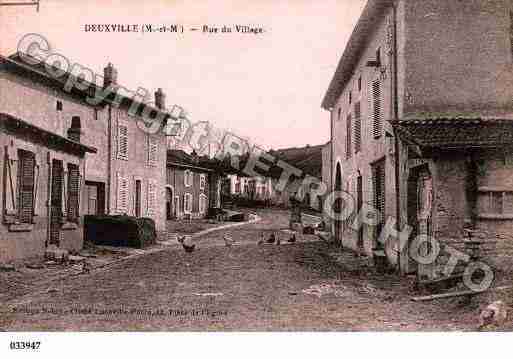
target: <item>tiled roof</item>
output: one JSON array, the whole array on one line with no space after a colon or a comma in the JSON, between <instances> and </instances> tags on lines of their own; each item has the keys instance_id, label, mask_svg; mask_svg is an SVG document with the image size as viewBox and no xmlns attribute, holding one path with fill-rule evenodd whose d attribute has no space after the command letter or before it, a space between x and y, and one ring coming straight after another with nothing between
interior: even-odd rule
<instances>
[{"instance_id":1,"label":"tiled roof","mask_svg":"<svg viewBox=\"0 0 513 359\"><path fill-rule=\"evenodd\" d=\"M187 167L194 168L200 170L211 171L210 167L210 160L205 157L201 157L190 154L188 154L182 150L167 150L167 165L170 166Z\"/></svg>"},{"instance_id":2,"label":"tiled roof","mask_svg":"<svg viewBox=\"0 0 513 359\"><path fill-rule=\"evenodd\" d=\"M37 140L41 144L49 148L53 148L69 152L83 154L87 152L92 153L97 153L97 149L61 136L57 134L38 127L30 123L5 113L0 113L0 130L22 136L31 136L31 141Z\"/></svg>"},{"instance_id":3,"label":"tiled roof","mask_svg":"<svg viewBox=\"0 0 513 359\"><path fill-rule=\"evenodd\" d=\"M457 148L472 147L495 147L503 145L513 145L513 119L507 119L459 118L438 118L434 119L410 120L404 120L393 123L401 135L423 147Z\"/></svg>"}]
</instances>

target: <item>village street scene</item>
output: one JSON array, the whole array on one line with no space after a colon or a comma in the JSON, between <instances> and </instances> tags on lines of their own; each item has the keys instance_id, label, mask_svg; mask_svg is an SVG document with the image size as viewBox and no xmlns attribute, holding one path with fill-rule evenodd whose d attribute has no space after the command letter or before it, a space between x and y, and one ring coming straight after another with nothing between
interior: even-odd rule
<instances>
[{"instance_id":1,"label":"village street scene","mask_svg":"<svg viewBox=\"0 0 513 359\"><path fill-rule=\"evenodd\" d=\"M0 27L7 35L0 54L0 331L350 331L421 332L444 331L484 332L513 331L513 1L509 0L357 0L313 6L297 5L305 17L346 11L349 17L323 34L292 37L290 59L282 41L268 39L290 34L274 22L233 26L192 24L155 26L126 24L145 9L127 5L123 23L95 24L87 8L36 1L37 7L0 6ZM56 30L65 25L80 35L73 43ZM78 12L86 14L79 30L70 28ZM63 26L49 12L58 9L66 14ZM224 59L241 57L223 66L214 54L225 51ZM316 51L305 50L301 38L310 39ZM222 36L231 36L238 48L234 50ZM103 22L116 10L107 4ZM254 13L277 10L262 4ZM88 38L87 49L72 50Z\"/></svg>"}]
</instances>

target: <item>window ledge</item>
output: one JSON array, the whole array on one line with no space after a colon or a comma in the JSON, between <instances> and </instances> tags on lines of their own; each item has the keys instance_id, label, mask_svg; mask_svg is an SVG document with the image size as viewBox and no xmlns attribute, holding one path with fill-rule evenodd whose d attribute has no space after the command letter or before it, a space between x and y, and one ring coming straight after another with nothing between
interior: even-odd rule
<instances>
[{"instance_id":1,"label":"window ledge","mask_svg":"<svg viewBox=\"0 0 513 359\"><path fill-rule=\"evenodd\" d=\"M10 232L31 232L33 229L33 225L31 224L21 223L23 224L10 224L8 230Z\"/></svg>"},{"instance_id":2,"label":"window ledge","mask_svg":"<svg viewBox=\"0 0 513 359\"><path fill-rule=\"evenodd\" d=\"M511 214L481 214L479 215L479 219L498 220L513 220L513 213Z\"/></svg>"},{"instance_id":3,"label":"window ledge","mask_svg":"<svg viewBox=\"0 0 513 359\"><path fill-rule=\"evenodd\" d=\"M74 230L78 229L78 225L76 223L70 222L66 222L62 225L61 230Z\"/></svg>"}]
</instances>

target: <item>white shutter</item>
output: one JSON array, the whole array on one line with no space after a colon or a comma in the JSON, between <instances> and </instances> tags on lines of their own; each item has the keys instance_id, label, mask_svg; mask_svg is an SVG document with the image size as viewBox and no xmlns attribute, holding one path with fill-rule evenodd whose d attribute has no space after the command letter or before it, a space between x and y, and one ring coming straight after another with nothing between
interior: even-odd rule
<instances>
[{"instance_id":1,"label":"white shutter","mask_svg":"<svg viewBox=\"0 0 513 359\"><path fill-rule=\"evenodd\" d=\"M155 212L156 206L156 182L151 180L148 182L147 195L147 212L148 216L152 216Z\"/></svg>"},{"instance_id":2,"label":"white shutter","mask_svg":"<svg viewBox=\"0 0 513 359\"><path fill-rule=\"evenodd\" d=\"M118 137L117 141L118 147L118 159L128 160L128 148L129 144L128 137L128 126L125 124L118 124Z\"/></svg>"},{"instance_id":3,"label":"white shutter","mask_svg":"<svg viewBox=\"0 0 513 359\"><path fill-rule=\"evenodd\" d=\"M157 139L153 136L148 136L148 165L152 166L156 166L158 158L158 143Z\"/></svg>"},{"instance_id":4,"label":"white shutter","mask_svg":"<svg viewBox=\"0 0 513 359\"><path fill-rule=\"evenodd\" d=\"M126 213L128 212L129 192L129 182L128 178L123 176L120 174L118 174L117 198L117 208L118 212L122 213Z\"/></svg>"}]
</instances>

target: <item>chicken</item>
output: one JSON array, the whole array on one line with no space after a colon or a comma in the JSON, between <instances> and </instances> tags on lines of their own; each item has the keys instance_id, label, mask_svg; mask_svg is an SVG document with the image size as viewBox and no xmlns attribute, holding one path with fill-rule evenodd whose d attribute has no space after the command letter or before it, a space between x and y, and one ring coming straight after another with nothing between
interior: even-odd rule
<instances>
[{"instance_id":1,"label":"chicken","mask_svg":"<svg viewBox=\"0 0 513 359\"><path fill-rule=\"evenodd\" d=\"M177 241L181 244L183 244L185 239L185 236L177 236Z\"/></svg>"},{"instance_id":2,"label":"chicken","mask_svg":"<svg viewBox=\"0 0 513 359\"><path fill-rule=\"evenodd\" d=\"M295 243L296 241L296 235L294 234L292 234L291 238L287 241L290 243Z\"/></svg>"},{"instance_id":3,"label":"chicken","mask_svg":"<svg viewBox=\"0 0 513 359\"><path fill-rule=\"evenodd\" d=\"M232 237L228 235L224 235L223 237L225 244L225 246L230 247L235 243L235 241Z\"/></svg>"},{"instance_id":4,"label":"chicken","mask_svg":"<svg viewBox=\"0 0 513 359\"><path fill-rule=\"evenodd\" d=\"M87 274L90 273L91 268L91 264L89 262L85 261L84 260L82 267L82 272L83 274Z\"/></svg>"},{"instance_id":5,"label":"chicken","mask_svg":"<svg viewBox=\"0 0 513 359\"><path fill-rule=\"evenodd\" d=\"M264 233L261 233L260 239L258 240L257 244L259 245L263 245L265 242L265 238Z\"/></svg>"},{"instance_id":6,"label":"chicken","mask_svg":"<svg viewBox=\"0 0 513 359\"><path fill-rule=\"evenodd\" d=\"M270 237L267 241L268 244L274 244L276 241L276 237L275 233L272 233L270 236Z\"/></svg>"},{"instance_id":7,"label":"chicken","mask_svg":"<svg viewBox=\"0 0 513 359\"><path fill-rule=\"evenodd\" d=\"M189 236L184 236L182 242L181 242L184 249L187 253L192 253L195 249L195 245L192 241L192 238Z\"/></svg>"},{"instance_id":8,"label":"chicken","mask_svg":"<svg viewBox=\"0 0 513 359\"><path fill-rule=\"evenodd\" d=\"M485 308L481 313L479 318L480 322L480 329L488 329L486 328L501 326L506 321L507 317L507 309L503 301L496 301Z\"/></svg>"}]
</instances>

